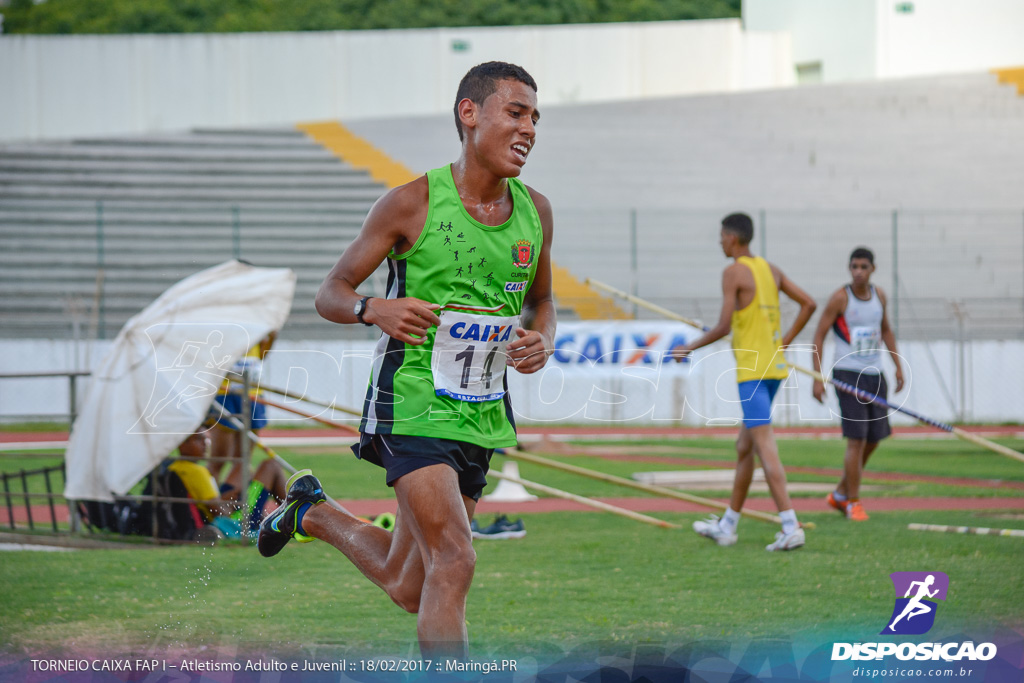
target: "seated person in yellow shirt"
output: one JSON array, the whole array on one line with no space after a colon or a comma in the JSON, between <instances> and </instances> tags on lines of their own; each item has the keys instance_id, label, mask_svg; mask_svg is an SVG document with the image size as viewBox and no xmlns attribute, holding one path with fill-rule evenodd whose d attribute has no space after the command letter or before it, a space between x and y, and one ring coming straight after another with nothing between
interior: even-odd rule
<instances>
[{"instance_id":1,"label":"seated person in yellow shirt","mask_svg":"<svg viewBox=\"0 0 1024 683\"><path fill-rule=\"evenodd\" d=\"M210 524L216 517L229 517L240 523L245 522L245 529L257 529L262 520L267 502L272 496L278 501L284 499L286 477L279 464L273 459L264 460L256 468L248 492L247 499L240 504L239 487L241 476L241 467L236 463L226 481L219 487L210 470L198 462L209 456L210 440L209 433L200 427L200 430L186 438L179 447L179 458L168 465L168 470L178 475L206 522Z\"/></svg>"},{"instance_id":2,"label":"seated person in yellow shirt","mask_svg":"<svg viewBox=\"0 0 1024 683\"><path fill-rule=\"evenodd\" d=\"M205 523L209 523L217 516L230 516L236 508L228 501L222 499L216 481L208 468L198 462L207 457L210 447L210 438L206 431L197 431L186 438L178 447L179 457L167 466L167 470L178 475L185 487L190 498L195 501Z\"/></svg>"}]
</instances>

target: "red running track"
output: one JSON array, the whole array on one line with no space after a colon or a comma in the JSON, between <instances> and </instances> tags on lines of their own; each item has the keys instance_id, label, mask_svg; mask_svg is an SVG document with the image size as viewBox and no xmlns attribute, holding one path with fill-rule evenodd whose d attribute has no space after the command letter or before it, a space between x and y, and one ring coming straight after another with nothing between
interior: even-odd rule
<instances>
[{"instance_id":1,"label":"red running track","mask_svg":"<svg viewBox=\"0 0 1024 683\"><path fill-rule=\"evenodd\" d=\"M653 438L733 438L737 432L736 427L586 427L574 426L570 427L525 427L518 429L521 436L584 438L644 437ZM68 432L0 432L0 443L67 441ZM786 437L823 438L840 438L838 427L775 427L776 435ZM340 436L337 429L278 429L268 428L259 433L266 437L319 438ZM1011 437L1024 436L1024 425L994 425L990 426L965 426L961 428L969 432L989 437ZM953 436L939 429L922 425L894 427L893 436L899 438L922 438L932 436Z\"/></svg>"},{"instance_id":2,"label":"red running track","mask_svg":"<svg viewBox=\"0 0 1024 683\"><path fill-rule=\"evenodd\" d=\"M1024 498L993 497L969 498L946 498L868 498L864 501L869 513L879 512L921 510L1024 510ZM568 511L579 512L600 512L592 508L575 502L552 498L544 498L536 501L505 503L481 501L477 508L477 514L504 514L517 515ZM626 509L643 513L669 512L686 513L708 512L711 508L679 500L661 498L611 497L595 499ZM396 513L397 506L394 499L338 500L343 507L358 516L373 516L386 512ZM793 498L794 509L800 513L830 512L822 498ZM50 523L49 507L45 505L32 505L32 517L38 528L46 528ZM775 514L776 510L770 498L748 500L747 508ZM15 505L13 509L16 524L22 525L28 522L25 507ZM59 505L55 510L58 523L66 523L70 514L66 505ZM0 511L0 532L10 525L10 514L5 506ZM725 498L717 502L728 503Z\"/></svg>"}]
</instances>

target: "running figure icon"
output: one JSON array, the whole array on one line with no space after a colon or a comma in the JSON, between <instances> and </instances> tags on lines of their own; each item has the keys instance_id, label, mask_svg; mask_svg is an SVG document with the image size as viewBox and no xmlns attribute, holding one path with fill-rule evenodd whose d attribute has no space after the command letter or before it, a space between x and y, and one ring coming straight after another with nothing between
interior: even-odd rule
<instances>
[{"instance_id":1,"label":"running figure icon","mask_svg":"<svg viewBox=\"0 0 1024 683\"><path fill-rule=\"evenodd\" d=\"M940 591L937 587L933 592L928 589L934 584L935 579L934 575L929 574L924 581L915 581L911 583L903 597L908 598L917 585L917 594L910 599L898 617L887 628L893 632L896 625L905 615L908 621L915 616L926 614L932 611L933 607L922 602L924 597L933 598Z\"/></svg>"}]
</instances>

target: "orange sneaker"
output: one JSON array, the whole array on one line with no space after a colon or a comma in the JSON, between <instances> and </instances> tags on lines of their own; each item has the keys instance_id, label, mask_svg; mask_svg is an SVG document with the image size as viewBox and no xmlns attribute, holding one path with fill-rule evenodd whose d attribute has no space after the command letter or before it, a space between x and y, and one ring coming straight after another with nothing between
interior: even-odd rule
<instances>
[{"instance_id":1,"label":"orange sneaker","mask_svg":"<svg viewBox=\"0 0 1024 683\"><path fill-rule=\"evenodd\" d=\"M865 511L863 505L858 501L852 501L846 507L846 516L848 520L860 522L869 520L869 516Z\"/></svg>"},{"instance_id":2,"label":"orange sneaker","mask_svg":"<svg viewBox=\"0 0 1024 683\"><path fill-rule=\"evenodd\" d=\"M839 501L835 499L834 495L831 491L827 497L826 501L828 505L836 510L842 514L846 514L848 502L844 501Z\"/></svg>"}]
</instances>

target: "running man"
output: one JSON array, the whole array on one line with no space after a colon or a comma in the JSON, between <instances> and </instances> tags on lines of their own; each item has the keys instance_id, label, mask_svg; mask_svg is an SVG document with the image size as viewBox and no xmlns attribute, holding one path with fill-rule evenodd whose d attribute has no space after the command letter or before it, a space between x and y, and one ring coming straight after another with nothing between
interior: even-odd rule
<instances>
[{"instance_id":1,"label":"running man","mask_svg":"<svg viewBox=\"0 0 1024 683\"><path fill-rule=\"evenodd\" d=\"M913 617L931 612L933 608L923 603L922 599L926 597L930 598L935 596L939 591L938 587L933 591L929 592L928 588L934 584L935 580L934 575L929 574L924 581L916 581L911 583L907 591L903 597L908 598L916 585L918 588L916 595L908 601L904 609L888 627L890 631L894 631L894 627L905 615L908 621Z\"/></svg>"},{"instance_id":2,"label":"running man","mask_svg":"<svg viewBox=\"0 0 1024 683\"><path fill-rule=\"evenodd\" d=\"M883 399L887 399L888 387L881 366L880 342L884 342L895 365L896 392L902 391L904 381L894 336L886 315L886 297L881 289L870 284L870 278L875 269L873 253L868 248L858 247L851 254L849 261L851 283L833 292L820 318L814 338L813 368L821 373L821 352L829 329L833 329L836 349L832 377ZM836 390L842 418L842 434L847 440L844 462L844 473L834 492L827 496L827 504L842 513L851 521L865 521L869 519L859 498L860 486L864 467L881 440L891 434L887 408L871 402L863 402L855 396ZM815 381L812 390L815 399L823 404L825 391L823 382Z\"/></svg>"},{"instance_id":3,"label":"running man","mask_svg":"<svg viewBox=\"0 0 1024 683\"><path fill-rule=\"evenodd\" d=\"M722 282L723 302L719 322L695 342L673 349L673 356L680 362L691 353L732 333L732 344L736 360L737 378L744 419L736 444L738 459L729 507L721 519L715 516L692 524L695 531L723 546L736 544L739 518L753 477L755 452L760 460L768 486L782 521L782 531L777 533L774 542L766 546L767 551L791 550L805 545L805 534L792 507L771 423L772 402L780 384L790 371L782 353L807 323L817 306L812 298L785 276L778 267L751 253L749 245L753 237L753 222L746 214L736 213L725 217L722 222L720 242L724 254L736 261L724 269ZM800 311L790 328L783 337L780 326L779 290L800 305Z\"/></svg>"},{"instance_id":4,"label":"running man","mask_svg":"<svg viewBox=\"0 0 1024 683\"><path fill-rule=\"evenodd\" d=\"M393 533L362 522L338 506L320 505L327 497L312 474L292 482L285 505L263 522L257 547L264 556L276 554L290 538L325 540L346 555L356 567L402 608L416 614L420 648L425 657L465 657L467 653L466 600L476 566L470 524L494 448L515 446L516 435L505 375L506 365L528 375L542 369L553 350L555 323L549 255L553 220L549 201L517 179L535 143L538 112L535 80L519 66L493 61L473 67L461 81L455 103L455 121L463 149L457 161L387 193L373 206L360 233L325 279L316 297L317 310L324 318L339 323L375 325L381 329L355 455L386 469L386 483L394 488L399 509ZM387 298L371 298L355 291L386 257L390 272ZM494 278L470 275L468 265L484 262Z\"/></svg>"}]
</instances>

